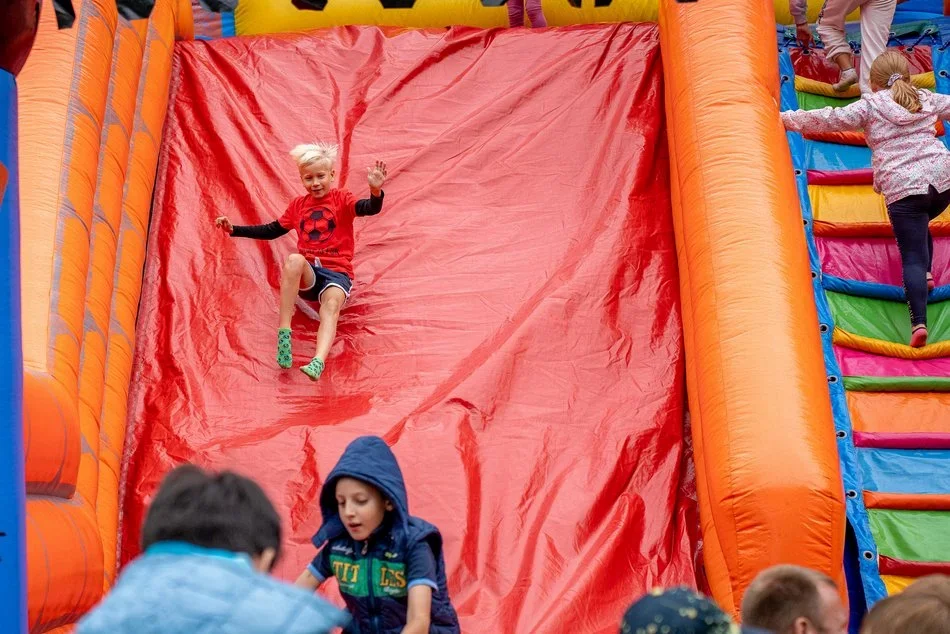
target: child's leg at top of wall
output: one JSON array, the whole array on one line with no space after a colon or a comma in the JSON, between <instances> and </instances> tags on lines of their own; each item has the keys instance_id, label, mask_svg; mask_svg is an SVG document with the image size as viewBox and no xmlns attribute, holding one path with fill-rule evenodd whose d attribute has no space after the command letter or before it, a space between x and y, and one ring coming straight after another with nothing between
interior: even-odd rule
<instances>
[{"instance_id":1,"label":"child's leg at top of wall","mask_svg":"<svg viewBox=\"0 0 950 634\"><path fill-rule=\"evenodd\" d=\"M847 15L862 4L863 0L826 0L816 24L816 30L824 46L826 59L836 63L842 71L853 67L852 51L847 39L845 28L845 22Z\"/></svg>"},{"instance_id":2,"label":"child's leg at top of wall","mask_svg":"<svg viewBox=\"0 0 950 634\"><path fill-rule=\"evenodd\" d=\"M507 4L509 20L509 27L517 27L524 26L524 0L508 0Z\"/></svg>"},{"instance_id":3,"label":"child's leg at top of wall","mask_svg":"<svg viewBox=\"0 0 950 634\"><path fill-rule=\"evenodd\" d=\"M866 0L861 6L861 53L860 86L862 93L870 92L869 76L871 65L876 58L885 51L896 7L896 0Z\"/></svg>"},{"instance_id":4,"label":"child's leg at top of wall","mask_svg":"<svg viewBox=\"0 0 950 634\"><path fill-rule=\"evenodd\" d=\"M547 23L543 13L541 0L527 0L527 13L533 28L542 28L547 26Z\"/></svg>"}]
</instances>

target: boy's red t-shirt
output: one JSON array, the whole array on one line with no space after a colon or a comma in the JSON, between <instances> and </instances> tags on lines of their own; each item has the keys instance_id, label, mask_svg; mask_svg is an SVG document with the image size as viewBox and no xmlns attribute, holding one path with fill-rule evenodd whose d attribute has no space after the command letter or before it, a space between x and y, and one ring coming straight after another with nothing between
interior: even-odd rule
<instances>
[{"instance_id":1,"label":"boy's red t-shirt","mask_svg":"<svg viewBox=\"0 0 950 634\"><path fill-rule=\"evenodd\" d=\"M318 266L334 271L345 273L352 280L354 276L352 264L354 249L354 238L353 225L356 214L357 197L347 190L333 189L318 200L309 194L293 199L277 222L285 229L296 230L298 237L298 252Z\"/></svg>"}]
</instances>

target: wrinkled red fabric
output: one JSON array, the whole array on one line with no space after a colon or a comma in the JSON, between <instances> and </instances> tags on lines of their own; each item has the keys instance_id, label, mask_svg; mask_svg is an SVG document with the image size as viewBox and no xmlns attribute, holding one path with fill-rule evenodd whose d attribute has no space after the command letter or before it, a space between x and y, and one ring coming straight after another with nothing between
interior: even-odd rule
<instances>
[{"instance_id":1,"label":"wrinkled red fabric","mask_svg":"<svg viewBox=\"0 0 950 634\"><path fill-rule=\"evenodd\" d=\"M661 66L656 25L578 26L543 32L462 29L413 31L350 27L297 35L178 43L172 96L157 187L138 328L124 485L121 561L136 556L145 508L166 470L185 461L240 471L261 481L285 518L285 553L277 574L293 579L316 553L308 541L320 524L319 487L347 443L359 434L380 434L392 445L406 476L412 512L436 524L443 532L451 593L466 633L615 632L625 606L653 585L695 584L699 531L692 466L684 436L684 366L663 115ZM316 137L341 143L338 185L366 196L366 168L377 158L389 163L385 208L379 216L356 219L355 291L340 320L339 335L319 383L275 365L280 262L295 249L292 235L268 243L228 238L212 226L213 217L227 214L235 224L271 222L301 189L288 149ZM315 347L316 321L299 311L293 320L295 365L307 363Z\"/></svg>"}]
</instances>

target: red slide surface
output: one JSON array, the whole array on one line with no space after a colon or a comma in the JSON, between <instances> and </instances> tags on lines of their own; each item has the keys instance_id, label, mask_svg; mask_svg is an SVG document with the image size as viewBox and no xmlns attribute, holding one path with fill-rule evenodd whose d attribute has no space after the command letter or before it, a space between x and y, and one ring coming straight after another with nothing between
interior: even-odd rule
<instances>
[{"instance_id":1,"label":"red slide surface","mask_svg":"<svg viewBox=\"0 0 950 634\"><path fill-rule=\"evenodd\" d=\"M185 461L241 471L260 480L284 516L288 542L277 574L292 579L315 553L308 540L319 525L318 488L346 444L359 434L380 434L392 445L405 473L412 512L440 526L445 538L450 587L466 633L615 632L625 605L655 584L695 583L699 528L689 450L684 431L684 364L670 201L657 26L624 24L540 32L457 29L431 32L346 28L301 35L177 43L173 90L150 232L130 407L130 440L126 450L121 560L136 556L143 511L164 472ZM229 239L211 226L215 215L226 214L237 224L270 222L302 190L287 149L316 137L341 142L338 184L366 197L366 167L379 157L390 165L385 208L380 216L356 220L356 285L323 377L314 385L299 370L280 371L275 362L280 263L296 246L292 235L270 242ZM313 351L317 324L299 310L294 319L295 365L306 363Z\"/></svg>"}]
</instances>

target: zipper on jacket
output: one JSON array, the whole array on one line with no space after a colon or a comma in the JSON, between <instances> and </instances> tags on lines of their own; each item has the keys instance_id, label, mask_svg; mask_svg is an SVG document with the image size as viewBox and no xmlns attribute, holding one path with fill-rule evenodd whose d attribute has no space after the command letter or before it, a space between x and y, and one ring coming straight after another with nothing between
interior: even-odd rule
<instances>
[{"instance_id":1,"label":"zipper on jacket","mask_svg":"<svg viewBox=\"0 0 950 634\"><path fill-rule=\"evenodd\" d=\"M375 595L373 589L373 581L372 558L368 556L371 536L363 544L361 552L367 574L367 586L372 628L374 634L381 634L379 623L379 617Z\"/></svg>"}]
</instances>

